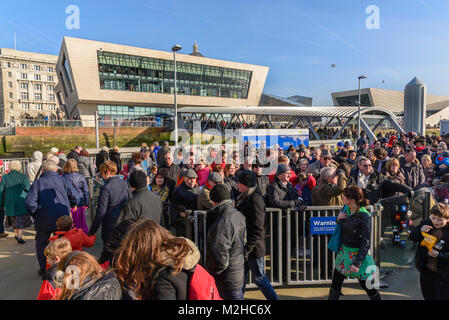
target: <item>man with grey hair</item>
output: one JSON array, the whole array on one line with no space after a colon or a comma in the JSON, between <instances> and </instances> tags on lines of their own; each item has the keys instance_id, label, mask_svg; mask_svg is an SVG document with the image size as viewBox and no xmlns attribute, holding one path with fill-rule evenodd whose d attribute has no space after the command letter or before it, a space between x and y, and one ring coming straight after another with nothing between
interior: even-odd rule
<instances>
[{"instance_id":1,"label":"man with grey hair","mask_svg":"<svg viewBox=\"0 0 449 320\"><path fill-rule=\"evenodd\" d=\"M34 181L25 200L25 204L28 212L34 218L36 234L35 240L36 244L36 251L39 264L39 275L43 275L46 268L46 259L44 255L44 250L47 242L53 232L57 231L56 222L60 216L70 215L70 208L75 206L83 196L65 179L57 173L58 167L56 162L52 160L45 160L42 165L42 174L40 178Z\"/></svg>"}]
</instances>

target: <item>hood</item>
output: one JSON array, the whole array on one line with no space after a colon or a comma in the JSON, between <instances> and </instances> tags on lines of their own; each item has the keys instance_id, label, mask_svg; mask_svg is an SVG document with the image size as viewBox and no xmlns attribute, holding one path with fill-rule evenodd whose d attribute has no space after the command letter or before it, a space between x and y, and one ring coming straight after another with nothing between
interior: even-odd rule
<instances>
[{"instance_id":1,"label":"hood","mask_svg":"<svg viewBox=\"0 0 449 320\"><path fill-rule=\"evenodd\" d=\"M38 161L41 162L43 157L43 156L42 152L38 151L35 151L32 156L32 160L34 161Z\"/></svg>"},{"instance_id":2,"label":"hood","mask_svg":"<svg viewBox=\"0 0 449 320\"><path fill-rule=\"evenodd\" d=\"M201 254L196 245L190 240L186 238L180 237L181 238L187 241L188 245L190 246L191 250L184 259L183 269L186 270L192 270L198 263L200 259ZM166 251L161 251L160 256L161 254L161 260L163 261L166 259L165 263L170 266L173 267L174 263L172 259L171 258L167 258L167 254L168 255Z\"/></svg>"},{"instance_id":3,"label":"hood","mask_svg":"<svg viewBox=\"0 0 449 320\"><path fill-rule=\"evenodd\" d=\"M360 207L359 211L358 212L358 213L362 213L366 214L371 217L371 213L364 207ZM345 206L346 210L346 212L348 215L348 217L352 214L348 206Z\"/></svg>"},{"instance_id":4,"label":"hood","mask_svg":"<svg viewBox=\"0 0 449 320\"><path fill-rule=\"evenodd\" d=\"M67 157L64 153L60 153L59 155L58 153L58 157L59 159L67 162L68 160L67 161Z\"/></svg>"}]
</instances>

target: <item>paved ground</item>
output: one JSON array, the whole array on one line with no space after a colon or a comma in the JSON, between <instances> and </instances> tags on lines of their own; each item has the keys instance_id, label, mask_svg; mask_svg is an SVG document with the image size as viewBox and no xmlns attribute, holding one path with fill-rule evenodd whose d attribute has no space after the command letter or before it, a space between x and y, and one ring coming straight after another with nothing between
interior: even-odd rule
<instances>
[{"instance_id":1,"label":"paved ground","mask_svg":"<svg viewBox=\"0 0 449 320\"><path fill-rule=\"evenodd\" d=\"M26 244L20 245L14 239L14 233L8 232L11 236L0 240L0 300L11 299L17 300L36 299L41 283L41 278L37 275L38 265L35 252L34 241L35 231L27 228L24 233ZM389 286L381 291L382 298L386 300L422 300L419 285L419 274L414 267L412 261L414 254L414 250L409 242L405 249L393 247L386 240L386 248L381 251L381 268L394 271L383 279ZM275 288L279 296L282 300L312 299L318 300L326 299L329 291L329 284L311 287L281 288ZM344 284L342 300L368 299L364 293L357 284ZM248 290L244 297L248 299L265 299L259 290ZM96 242L94 247L85 250L98 257L102 246L101 239Z\"/></svg>"}]
</instances>

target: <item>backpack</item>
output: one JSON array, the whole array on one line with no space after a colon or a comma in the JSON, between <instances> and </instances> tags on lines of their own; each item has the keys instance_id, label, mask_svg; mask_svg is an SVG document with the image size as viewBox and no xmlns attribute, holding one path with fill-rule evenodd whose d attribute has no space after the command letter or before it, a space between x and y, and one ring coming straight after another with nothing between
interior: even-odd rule
<instances>
[{"instance_id":1,"label":"backpack","mask_svg":"<svg viewBox=\"0 0 449 320\"><path fill-rule=\"evenodd\" d=\"M188 300L223 300L219 295L219 293L215 283L215 280L201 265L197 264L192 275L190 276L189 281L188 296Z\"/></svg>"}]
</instances>

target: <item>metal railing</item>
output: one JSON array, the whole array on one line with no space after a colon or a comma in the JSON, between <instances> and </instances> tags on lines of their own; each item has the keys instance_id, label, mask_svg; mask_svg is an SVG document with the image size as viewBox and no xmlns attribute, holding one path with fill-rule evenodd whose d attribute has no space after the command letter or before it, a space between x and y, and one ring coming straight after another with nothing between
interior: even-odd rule
<instances>
[{"instance_id":1,"label":"metal railing","mask_svg":"<svg viewBox=\"0 0 449 320\"><path fill-rule=\"evenodd\" d=\"M9 126L14 127L95 127L95 120L60 120L28 119L15 120L16 121ZM98 123L99 127L169 127L172 121L168 120L159 121L153 120L134 120L118 119L116 120L99 120Z\"/></svg>"},{"instance_id":2,"label":"metal railing","mask_svg":"<svg viewBox=\"0 0 449 320\"><path fill-rule=\"evenodd\" d=\"M330 284L332 280L332 275L335 268L335 254L327 248L330 234L314 235L310 234L310 218L317 217L336 217L343 207L315 207L311 206L304 211L293 209L284 210L275 208L266 208L266 254L264 258L265 264L265 273L273 286L288 286ZM205 265L207 260L206 252L207 232L206 223L207 211L194 211L190 218L193 225L193 240L201 252L200 264ZM374 207L368 208L372 215L371 246L370 251L378 267L380 267L381 212L382 208L379 204ZM251 275L248 282L248 288L255 288ZM348 280L348 282L357 282L357 280Z\"/></svg>"}]
</instances>

